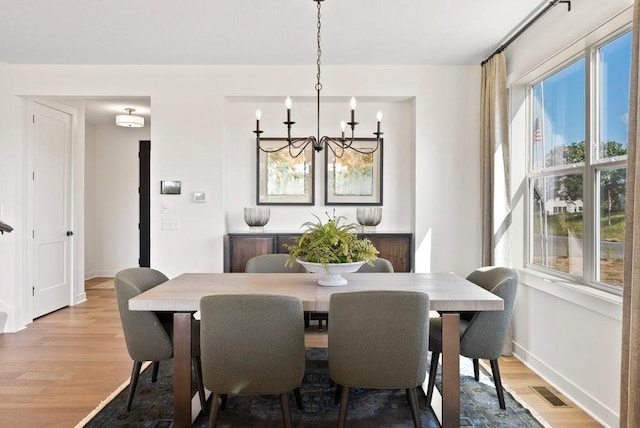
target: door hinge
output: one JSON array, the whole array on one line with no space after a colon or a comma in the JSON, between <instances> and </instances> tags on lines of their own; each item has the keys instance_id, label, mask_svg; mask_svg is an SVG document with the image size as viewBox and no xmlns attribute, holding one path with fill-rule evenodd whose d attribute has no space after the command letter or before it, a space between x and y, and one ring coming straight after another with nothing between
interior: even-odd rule
<instances>
[{"instance_id":1,"label":"door hinge","mask_svg":"<svg viewBox=\"0 0 640 428\"><path fill-rule=\"evenodd\" d=\"M32 230L32 238L35 238L35 230Z\"/></svg>"},{"instance_id":2,"label":"door hinge","mask_svg":"<svg viewBox=\"0 0 640 428\"><path fill-rule=\"evenodd\" d=\"M138 261L138 265L141 265L141 260L139 257Z\"/></svg>"},{"instance_id":3,"label":"door hinge","mask_svg":"<svg viewBox=\"0 0 640 428\"><path fill-rule=\"evenodd\" d=\"M35 171L32 171L32 181L35 181Z\"/></svg>"},{"instance_id":4,"label":"door hinge","mask_svg":"<svg viewBox=\"0 0 640 428\"><path fill-rule=\"evenodd\" d=\"M32 117L32 123L35 123L35 114L33 114Z\"/></svg>"},{"instance_id":5,"label":"door hinge","mask_svg":"<svg viewBox=\"0 0 640 428\"><path fill-rule=\"evenodd\" d=\"M35 296L35 286L33 286L32 289L32 297Z\"/></svg>"}]
</instances>

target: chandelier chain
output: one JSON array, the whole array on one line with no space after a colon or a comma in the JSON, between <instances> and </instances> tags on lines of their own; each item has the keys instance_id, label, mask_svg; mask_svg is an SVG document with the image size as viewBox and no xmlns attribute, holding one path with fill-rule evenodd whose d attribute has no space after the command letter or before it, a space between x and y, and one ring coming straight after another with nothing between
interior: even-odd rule
<instances>
[{"instance_id":1,"label":"chandelier chain","mask_svg":"<svg viewBox=\"0 0 640 428\"><path fill-rule=\"evenodd\" d=\"M321 57L322 53L321 48L321 3L319 0L317 3L317 11L318 9L317 16L317 83L315 89L320 90L322 89L321 78Z\"/></svg>"},{"instance_id":2,"label":"chandelier chain","mask_svg":"<svg viewBox=\"0 0 640 428\"><path fill-rule=\"evenodd\" d=\"M316 119L316 135L302 138L291 138L291 125L295 124L291 119L291 100L287 97L287 121L282 123L287 126L287 136L282 145L270 148L261 146L261 135L264 131L260 130L260 118L261 114L259 110L255 113L257 117L255 133L259 151L270 153L274 153L288 148L289 155L293 158L297 158L305 153L306 148L310 145L317 153L325 148L331 151L336 158L342 157L348 149L364 155L375 153L382 144L380 125L381 114L379 112L377 130L374 134L376 139L370 138L355 139L354 134L355 126L359 123L355 121L355 99L352 98L351 115L351 121L341 123L342 131L341 137L320 136L320 103L322 86L321 79L321 59L322 55L321 42L321 3L325 0L313 0L317 5L317 72L316 76L317 80L315 87L316 93L317 114ZM375 140L375 146L363 147L353 144L359 140ZM345 125L349 125L351 136L345 139ZM267 140L275 141L284 139L271 138Z\"/></svg>"}]
</instances>

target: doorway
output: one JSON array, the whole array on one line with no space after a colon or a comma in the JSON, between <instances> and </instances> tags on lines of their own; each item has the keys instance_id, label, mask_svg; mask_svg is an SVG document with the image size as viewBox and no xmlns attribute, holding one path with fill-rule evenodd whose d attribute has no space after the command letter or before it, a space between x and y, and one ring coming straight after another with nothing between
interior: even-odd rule
<instances>
[{"instance_id":1,"label":"doorway","mask_svg":"<svg viewBox=\"0 0 640 428\"><path fill-rule=\"evenodd\" d=\"M133 267L150 265L150 196L149 185L150 163L149 159L150 135L150 97L92 97L83 99L85 111L85 246L85 272L84 279L113 277L120 270ZM126 108L134 108L136 115L144 117L144 127L118 127L114 119L116 115L124 113Z\"/></svg>"},{"instance_id":2,"label":"doorway","mask_svg":"<svg viewBox=\"0 0 640 428\"><path fill-rule=\"evenodd\" d=\"M139 235L140 250L139 267L150 267L150 148L151 142L148 140L141 140L139 144Z\"/></svg>"}]
</instances>

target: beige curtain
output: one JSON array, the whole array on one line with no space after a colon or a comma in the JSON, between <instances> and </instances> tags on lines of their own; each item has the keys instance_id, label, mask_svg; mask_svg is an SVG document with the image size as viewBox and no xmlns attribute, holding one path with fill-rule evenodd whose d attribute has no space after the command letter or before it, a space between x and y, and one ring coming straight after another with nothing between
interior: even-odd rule
<instances>
[{"instance_id":1,"label":"beige curtain","mask_svg":"<svg viewBox=\"0 0 640 428\"><path fill-rule=\"evenodd\" d=\"M510 215L510 182L507 96L506 77L506 63L505 54L501 52L493 56L482 65L481 98L481 139L480 143L481 163L482 211L482 266L497 264L510 266L510 239L509 235Z\"/></svg>"},{"instance_id":2,"label":"beige curtain","mask_svg":"<svg viewBox=\"0 0 640 428\"><path fill-rule=\"evenodd\" d=\"M640 0L635 0L634 9L630 93L627 172L626 187L626 208L625 217L626 221L625 240L623 306L622 333L622 353L620 411L620 427L636 427L640 418L640 184L638 180L638 169L640 165L640 158L637 149L637 143L640 138L638 124L640 120L638 106L640 99L640 87L638 67L640 45L639 41L640 19Z\"/></svg>"}]
</instances>

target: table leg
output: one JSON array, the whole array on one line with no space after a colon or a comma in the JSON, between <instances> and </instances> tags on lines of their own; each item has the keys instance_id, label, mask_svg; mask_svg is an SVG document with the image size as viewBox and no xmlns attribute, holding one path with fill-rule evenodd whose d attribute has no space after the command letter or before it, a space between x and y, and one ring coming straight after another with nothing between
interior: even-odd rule
<instances>
[{"instance_id":1,"label":"table leg","mask_svg":"<svg viewBox=\"0 0 640 428\"><path fill-rule=\"evenodd\" d=\"M442 382L443 392L442 396L443 404L442 427L460 427L460 396L459 359L460 345L459 336L459 313L443 313L442 328Z\"/></svg>"},{"instance_id":2,"label":"table leg","mask_svg":"<svg viewBox=\"0 0 640 428\"><path fill-rule=\"evenodd\" d=\"M191 357L192 313L176 312L173 316L174 323L173 328L173 364L174 376L173 380L174 408L174 427L178 428L191 427Z\"/></svg>"}]
</instances>

